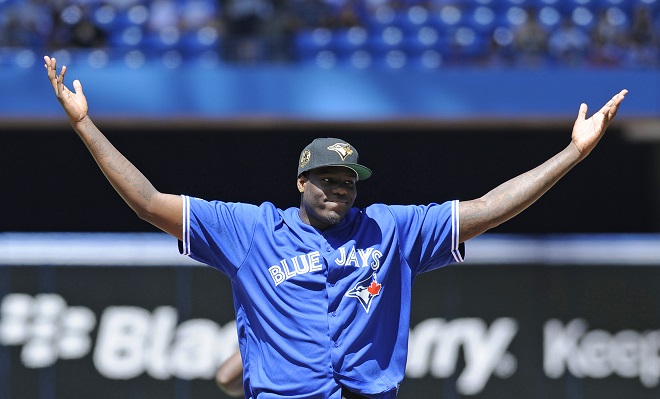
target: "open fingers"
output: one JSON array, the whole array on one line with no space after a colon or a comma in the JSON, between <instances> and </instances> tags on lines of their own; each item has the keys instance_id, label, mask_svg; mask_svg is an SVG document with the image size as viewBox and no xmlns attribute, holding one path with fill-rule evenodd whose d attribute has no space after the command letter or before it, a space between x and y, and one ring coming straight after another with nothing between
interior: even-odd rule
<instances>
[{"instance_id":1,"label":"open fingers","mask_svg":"<svg viewBox=\"0 0 660 399\"><path fill-rule=\"evenodd\" d=\"M48 79L49 79L52 85L54 90L57 92L57 81L56 64L56 60L55 58L51 58L47 56L44 56L44 60L45 62L44 67L46 68L47 72Z\"/></svg>"},{"instance_id":2,"label":"open fingers","mask_svg":"<svg viewBox=\"0 0 660 399\"><path fill-rule=\"evenodd\" d=\"M611 119L615 116L619 106L627 94L628 90L624 89L618 93L611 98L611 99L598 111L603 114L607 117Z\"/></svg>"},{"instance_id":3,"label":"open fingers","mask_svg":"<svg viewBox=\"0 0 660 399\"><path fill-rule=\"evenodd\" d=\"M57 66L56 59L44 55L45 64L44 65L47 70L48 77L57 96L59 97L66 88L63 83L66 72L66 66L63 66L59 75L57 75Z\"/></svg>"},{"instance_id":4,"label":"open fingers","mask_svg":"<svg viewBox=\"0 0 660 399\"><path fill-rule=\"evenodd\" d=\"M612 104L610 109L610 113L611 113L613 117L615 115L617 111L619 106L625 97L626 93L627 94L628 90L624 89L623 90L614 96L610 101Z\"/></svg>"},{"instance_id":5,"label":"open fingers","mask_svg":"<svg viewBox=\"0 0 660 399\"><path fill-rule=\"evenodd\" d=\"M64 91L65 87L63 81L64 83L64 79L66 72L66 66L62 66L60 74L57 78L57 90L58 94L60 94Z\"/></svg>"}]
</instances>

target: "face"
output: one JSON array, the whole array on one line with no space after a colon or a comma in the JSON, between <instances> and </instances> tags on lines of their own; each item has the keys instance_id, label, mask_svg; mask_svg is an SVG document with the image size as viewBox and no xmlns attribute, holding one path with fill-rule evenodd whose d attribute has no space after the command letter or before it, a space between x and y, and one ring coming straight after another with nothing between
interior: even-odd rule
<instances>
[{"instance_id":1,"label":"face","mask_svg":"<svg viewBox=\"0 0 660 399\"><path fill-rule=\"evenodd\" d=\"M297 183L301 196L300 216L303 221L320 230L324 230L328 227L339 223L352 207L357 195L356 186L357 176L352 170L344 167L325 167L312 170L300 176Z\"/></svg>"}]
</instances>

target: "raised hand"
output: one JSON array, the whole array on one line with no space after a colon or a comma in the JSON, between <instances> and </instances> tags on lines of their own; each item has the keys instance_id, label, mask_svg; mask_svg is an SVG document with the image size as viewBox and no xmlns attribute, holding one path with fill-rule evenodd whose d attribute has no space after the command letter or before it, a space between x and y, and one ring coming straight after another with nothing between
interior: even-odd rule
<instances>
[{"instance_id":1,"label":"raised hand","mask_svg":"<svg viewBox=\"0 0 660 399\"><path fill-rule=\"evenodd\" d=\"M572 142L576 147L580 154L581 159L587 156L594 148L615 116L620 105L628 91L624 89L614 96L597 112L589 118L586 118L588 108L586 104L582 103L579 109L578 116L575 122L572 133Z\"/></svg>"},{"instance_id":2,"label":"raised hand","mask_svg":"<svg viewBox=\"0 0 660 399\"><path fill-rule=\"evenodd\" d=\"M83 92L82 86L79 80L74 80L73 83L74 92L71 91L63 84L66 71L66 66L62 67L60 75L57 75L56 63L56 59L44 56L45 66L48 77L51 83L57 98L67 114L71 123L74 124L83 120L88 114L88 106L86 98Z\"/></svg>"}]
</instances>

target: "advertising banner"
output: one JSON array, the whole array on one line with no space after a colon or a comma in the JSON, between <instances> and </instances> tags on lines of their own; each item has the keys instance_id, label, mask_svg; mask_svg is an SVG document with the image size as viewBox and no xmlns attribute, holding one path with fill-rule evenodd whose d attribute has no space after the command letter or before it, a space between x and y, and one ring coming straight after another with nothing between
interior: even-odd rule
<instances>
[{"instance_id":1,"label":"advertising banner","mask_svg":"<svg viewBox=\"0 0 660 399\"><path fill-rule=\"evenodd\" d=\"M414 287L407 373L398 397L403 399L426 398L660 398L660 293L656 287L660 277L660 267L611 265L567 266L536 264L496 265L465 265L452 266L419 276ZM100 266L0 266L0 398L225 398L213 380L217 366L237 349L231 289L228 279L212 268L192 266Z\"/></svg>"},{"instance_id":2,"label":"advertising banner","mask_svg":"<svg viewBox=\"0 0 660 399\"><path fill-rule=\"evenodd\" d=\"M218 365L237 349L233 307L229 283L218 271L203 267L45 267L0 267L0 398L195 398L224 397L213 381Z\"/></svg>"},{"instance_id":3,"label":"advertising banner","mask_svg":"<svg viewBox=\"0 0 660 399\"><path fill-rule=\"evenodd\" d=\"M404 398L650 398L660 398L660 294L656 288L660 273L659 267L601 266L566 266L530 264L514 266L505 265L453 267L418 277L413 292L414 297L407 374L399 395Z\"/></svg>"}]
</instances>

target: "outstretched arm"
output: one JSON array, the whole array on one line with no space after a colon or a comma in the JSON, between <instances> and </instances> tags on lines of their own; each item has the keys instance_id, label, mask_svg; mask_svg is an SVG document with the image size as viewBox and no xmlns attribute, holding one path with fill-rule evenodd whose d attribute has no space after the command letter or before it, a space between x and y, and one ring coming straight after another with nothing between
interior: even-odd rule
<instances>
[{"instance_id":1,"label":"outstretched arm","mask_svg":"<svg viewBox=\"0 0 660 399\"><path fill-rule=\"evenodd\" d=\"M566 148L539 166L500 185L480 198L474 200L459 202L460 233L460 241L463 242L480 234L512 218L532 204L554 185L563 176L590 153L602 137L607 127L616 114L620 104L627 93L626 89L617 94L596 113L587 120L586 116L588 108L586 104L581 104L572 132L572 141Z\"/></svg>"},{"instance_id":2,"label":"outstretched arm","mask_svg":"<svg viewBox=\"0 0 660 399\"><path fill-rule=\"evenodd\" d=\"M62 67L60 75L57 75L56 59L45 56L45 67L56 96L66 113L73 128L85 144L108 180L125 201L136 213L139 217L155 226L179 239L182 238L182 201L178 195L164 194L157 191L145 176L114 147L92 122L88 114L88 105L79 80L73 80L73 93L63 84L67 66Z\"/></svg>"}]
</instances>

